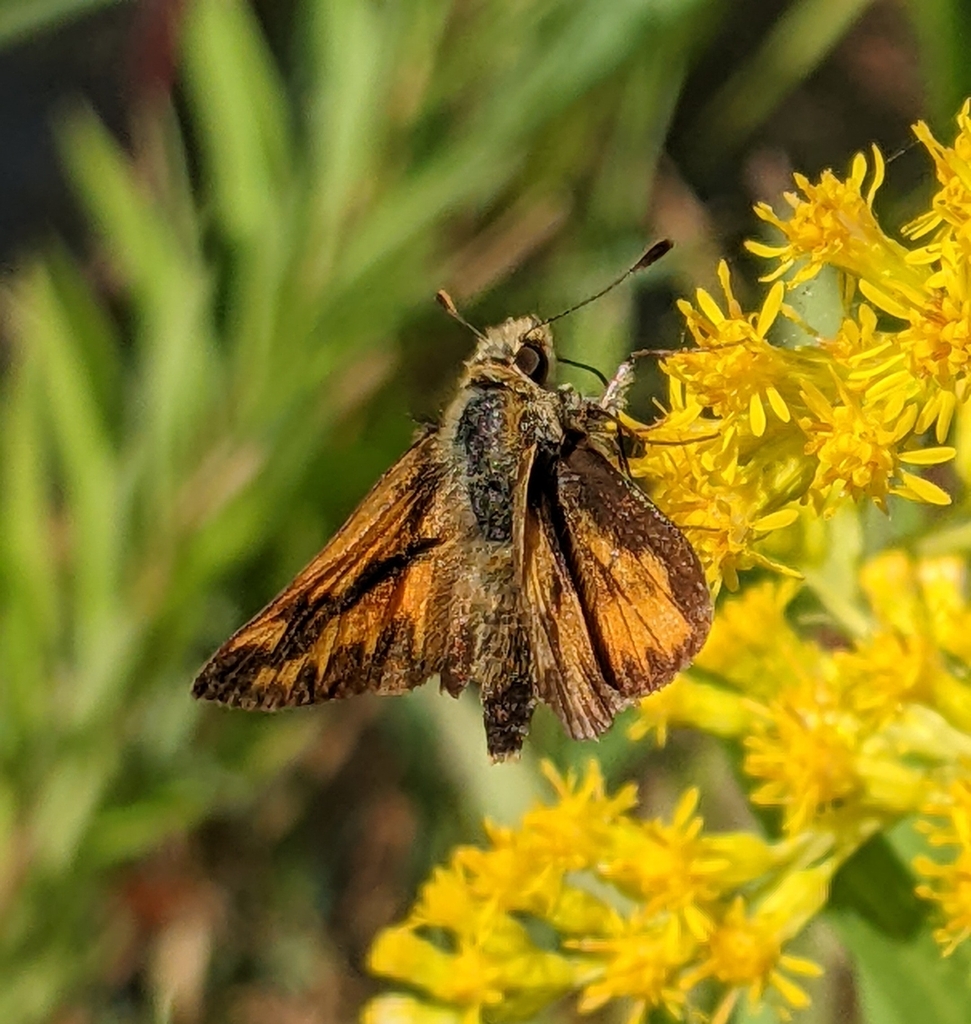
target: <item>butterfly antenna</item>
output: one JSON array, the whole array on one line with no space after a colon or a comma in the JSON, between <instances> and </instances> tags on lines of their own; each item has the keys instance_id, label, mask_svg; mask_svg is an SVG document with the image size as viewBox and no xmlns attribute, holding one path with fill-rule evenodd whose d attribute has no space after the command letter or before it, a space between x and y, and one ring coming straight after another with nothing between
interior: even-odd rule
<instances>
[{"instance_id":1,"label":"butterfly antenna","mask_svg":"<svg viewBox=\"0 0 971 1024\"><path fill-rule=\"evenodd\" d=\"M557 362L583 369L595 375L605 387L608 387L610 382L600 370L590 365L561 356L557 356Z\"/></svg>"},{"instance_id":2,"label":"butterfly antenna","mask_svg":"<svg viewBox=\"0 0 971 1024\"><path fill-rule=\"evenodd\" d=\"M646 268L656 262L673 248L673 242L667 238L655 243L640 257L638 261L619 277L602 290L577 304L558 314L543 321L539 326L545 326L568 315L601 298L623 282L634 273Z\"/></svg>"},{"instance_id":3,"label":"butterfly antenna","mask_svg":"<svg viewBox=\"0 0 971 1024\"><path fill-rule=\"evenodd\" d=\"M436 294L436 300L443 309L454 319L470 331L480 340L486 340L485 334L466 320L460 313L450 295L445 290L441 289Z\"/></svg>"},{"instance_id":4,"label":"butterfly antenna","mask_svg":"<svg viewBox=\"0 0 971 1024\"><path fill-rule=\"evenodd\" d=\"M649 348L636 350L627 357L628 361L649 357L662 358L683 354L695 354L701 351L720 351L728 348L742 346L749 343L746 339L729 342L725 342L709 349L697 348L690 348L683 346L676 348Z\"/></svg>"},{"instance_id":5,"label":"butterfly antenna","mask_svg":"<svg viewBox=\"0 0 971 1024\"><path fill-rule=\"evenodd\" d=\"M889 165L890 163L895 161L920 144L918 138L913 138L901 146L891 154L885 158L885 164Z\"/></svg>"}]
</instances>

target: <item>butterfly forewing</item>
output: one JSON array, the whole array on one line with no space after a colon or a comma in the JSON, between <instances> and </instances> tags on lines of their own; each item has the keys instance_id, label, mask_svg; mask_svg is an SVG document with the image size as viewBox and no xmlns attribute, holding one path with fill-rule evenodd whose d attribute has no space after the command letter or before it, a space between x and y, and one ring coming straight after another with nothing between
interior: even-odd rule
<instances>
[{"instance_id":1,"label":"butterfly forewing","mask_svg":"<svg viewBox=\"0 0 971 1024\"><path fill-rule=\"evenodd\" d=\"M553 524L578 595L597 660L607 684L625 698L647 694L668 682L698 651L706 638L711 619L711 602L702 567L684 535L659 512L646 496L588 443L582 443L558 460L555 470L555 499L551 505Z\"/></svg>"},{"instance_id":2,"label":"butterfly forewing","mask_svg":"<svg viewBox=\"0 0 971 1024\"><path fill-rule=\"evenodd\" d=\"M370 690L394 694L418 685L441 669L454 560L451 548L455 536L435 454L435 436L431 432L420 440L382 477L334 538L278 597L233 635L204 666L193 687L194 695L242 707L264 709L307 704Z\"/></svg>"}]
</instances>

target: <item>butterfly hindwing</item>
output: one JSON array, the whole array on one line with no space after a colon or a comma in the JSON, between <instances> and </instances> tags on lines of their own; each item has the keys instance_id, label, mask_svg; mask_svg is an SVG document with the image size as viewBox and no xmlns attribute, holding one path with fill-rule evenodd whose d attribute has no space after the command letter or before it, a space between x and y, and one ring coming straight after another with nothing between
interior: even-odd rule
<instances>
[{"instance_id":1,"label":"butterfly hindwing","mask_svg":"<svg viewBox=\"0 0 971 1024\"><path fill-rule=\"evenodd\" d=\"M582 441L556 463L551 519L576 591L599 667L607 684L627 699L649 693L668 682L698 652L707 635L711 619L711 600L700 562L684 535L658 511L646 496L587 441Z\"/></svg>"},{"instance_id":2,"label":"butterfly hindwing","mask_svg":"<svg viewBox=\"0 0 971 1024\"><path fill-rule=\"evenodd\" d=\"M436 456L436 434L426 434L382 477L331 541L279 596L239 630L208 660L192 688L194 695L241 707L264 709L307 704L367 691L399 693L418 685L440 670L445 644L446 606L454 565L451 528L442 486L442 470Z\"/></svg>"}]
</instances>

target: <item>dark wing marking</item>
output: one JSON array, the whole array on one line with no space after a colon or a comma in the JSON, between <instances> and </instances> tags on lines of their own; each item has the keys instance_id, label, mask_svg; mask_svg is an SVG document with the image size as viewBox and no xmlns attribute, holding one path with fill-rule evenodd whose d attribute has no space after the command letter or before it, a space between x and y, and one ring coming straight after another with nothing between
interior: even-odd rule
<instances>
[{"instance_id":1,"label":"dark wing marking","mask_svg":"<svg viewBox=\"0 0 971 1024\"><path fill-rule=\"evenodd\" d=\"M554 710L571 737L578 739L594 738L607 729L620 709L626 702L617 692L606 685L595 654L582 607L551 517L548 495L538 489L523 518L522 559L522 588L524 611L532 657L534 681L538 696Z\"/></svg>"},{"instance_id":2,"label":"dark wing marking","mask_svg":"<svg viewBox=\"0 0 971 1024\"><path fill-rule=\"evenodd\" d=\"M595 653L605 681L625 698L647 694L670 681L699 651L710 628L712 609L710 596L698 557L682 533L658 511L646 496L589 444L582 442L556 463L555 497L551 505L552 521L581 604Z\"/></svg>"},{"instance_id":3,"label":"dark wing marking","mask_svg":"<svg viewBox=\"0 0 971 1024\"><path fill-rule=\"evenodd\" d=\"M283 706L304 705L370 690L385 693L402 692L420 684L441 669L444 655L448 593L454 567L454 531L441 491L442 471L436 459L436 435L431 432L418 441L386 472L326 547L278 597L233 635L204 666L193 686L193 695L245 708L271 710Z\"/></svg>"}]
</instances>

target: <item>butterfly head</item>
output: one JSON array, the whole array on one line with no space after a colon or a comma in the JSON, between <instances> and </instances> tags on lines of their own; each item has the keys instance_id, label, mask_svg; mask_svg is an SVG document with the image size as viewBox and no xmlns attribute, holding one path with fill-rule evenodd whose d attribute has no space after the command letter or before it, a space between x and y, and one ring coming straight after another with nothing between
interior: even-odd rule
<instances>
[{"instance_id":1,"label":"butterfly head","mask_svg":"<svg viewBox=\"0 0 971 1024\"><path fill-rule=\"evenodd\" d=\"M555 358L551 330L533 315L519 318L510 318L498 326L487 328L470 363L470 369L509 369L531 381L539 387L546 388L552 374Z\"/></svg>"}]
</instances>

